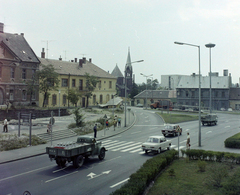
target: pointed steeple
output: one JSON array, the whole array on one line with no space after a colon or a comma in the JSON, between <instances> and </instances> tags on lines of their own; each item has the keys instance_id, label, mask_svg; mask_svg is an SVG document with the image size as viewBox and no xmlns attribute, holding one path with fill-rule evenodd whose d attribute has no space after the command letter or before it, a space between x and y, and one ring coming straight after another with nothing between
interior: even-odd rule
<instances>
[{"instance_id":1,"label":"pointed steeple","mask_svg":"<svg viewBox=\"0 0 240 195\"><path fill-rule=\"evenodd\" d=\"M130 71L132 71L132 67L130 53L130 46L128 49L128 54L126 64L125 69L125 71L128 67Z\"/></svg>"}]
</instances>

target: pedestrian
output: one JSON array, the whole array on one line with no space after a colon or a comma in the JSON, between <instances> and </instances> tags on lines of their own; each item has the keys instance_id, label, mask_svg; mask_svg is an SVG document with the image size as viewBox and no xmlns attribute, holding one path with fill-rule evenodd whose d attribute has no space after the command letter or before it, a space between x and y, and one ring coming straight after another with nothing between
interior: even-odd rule
<instances>
[{"instance_id":1,"label":"pedestrian","mask_svg":"<svg viewBox=\"0 0 240 195\"><path fill-rule=\"evenodd\" d=\"M97 125L96 123L93 129L94 131L94 138L98 137L97 136Z\"/></svg>"},{"instance_id":2,"label":"pedestrian","mask_svg":"<svg viewBox=\"0 0 240 195\"><path fill-rule=\"evenodd\" d=\"M118 127L121 127L121 118L118 118Z\"/></svg>"},{"instance_id":3,"label":"pedestrian","mask_svg":"<svg viewBox=\"0 0 240 195\"><path fill-rule=\"evenodd\" d=\"M190 149L190 136L188 131L187 136L187 141L186 145L187 149Z\"/></svg>"},{"instance_id":4,"label":"pedestrian","mask_svg":"<svg viewBox=\"0 0 240 195\"><path fill-rule=\"evenodd\" d=\"M106 129L108 129L108 120L106 120Z\"/></svg>"},{"instance_id":5,"label":"pedestrian","mask_svg":"<svg viewBox=\"0 0 240 195\"><path fill-rule=\"evenodd\" d=\"M47 126L47 132L49 135L52 131L52 126L50 121L49 124Z\"/></svg>"},{"instance_id":6,"label":"pedestrian","mask_svg":"<svg viewBox=\"0 0 240 195\"><path fill-rule=\"evenodd\" d=\"M117 124L117 121L114 119L113 123L114 127L114 132Z\"/></svg>"},{"instance_id":7,"label":"pedestrian","mask_svg":"<svg viewBox=\"0 0 240 195\"><path fill-rule=\"evenodd\" d=\"M3 128L3 132L8 132L8 123L7 119L5 119L3 125L4 125Z\"/></svg>"}]
</instances>

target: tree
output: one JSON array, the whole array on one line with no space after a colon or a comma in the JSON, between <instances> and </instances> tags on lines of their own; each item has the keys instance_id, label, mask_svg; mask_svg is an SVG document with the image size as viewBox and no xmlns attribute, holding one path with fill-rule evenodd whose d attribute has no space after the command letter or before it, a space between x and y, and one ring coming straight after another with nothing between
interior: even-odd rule
<instances>
[{"instance_id":1,"label":"tree","mask_svg":"<svg viewBox=\"0 0 240 195\"><path fill-rule=\"evenodd\" d=\"M138 93L138 86L134 81L133 83L132 90L129 97L132 99L134 98L134 95L135 97Z\"/></svg>"},{"instance_id":2,"label":"tree","mask_svg":"<svg viewBox=\"0 0 240 195\"><path fill-rule=\"evenodd\" d=\"M73 105L77 106L77 102L78 102L81 96L78 90L73 89L69 89L68 92L67 98Z\"/></svg>"},{"instance_id":3,"label":"tree","mask_svg":"<svg viewBox=\"0 0 240 195\"><path fill-rule=\"evenodd\" d=\"M99 81L100 80L96 77L92 75L89 75L89 73L85 73L86 79L86 83L87 93L86 91L85 95L87 98L86 109L88 106L89 99L92 95L92 93L96 87L96 86Z\"/></svg>"},{"instance_id":4,"label":"tree","mask_svg":"<svg viewBox=\"0 0 240 195\"><path fill-rule=\"evenodd\" d=\"M43 104L43 108L45 105L45 103L50 94L49 91L55 90L56 91L58 90L58 86L60 81L58 78L58 74L55 70L52 64L45 66L47 65L39 65L43 67L42 70L37 71L36 73L36 77L39 81L39 92L43 94L44 95Z\"/></svg>"}]
</instances>

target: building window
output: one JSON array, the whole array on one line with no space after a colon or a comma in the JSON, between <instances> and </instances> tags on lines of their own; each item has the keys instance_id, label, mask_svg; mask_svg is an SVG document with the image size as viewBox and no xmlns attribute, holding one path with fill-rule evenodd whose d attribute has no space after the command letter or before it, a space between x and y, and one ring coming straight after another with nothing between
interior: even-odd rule
<instances>
[{"instance_id":1,"label":"building window","mask_svg":"<svg viewBox=\"0 0 240 195\"><path fill-rule=\"evenodd\" d=\"M64 107L67 103L67 97L64 93L63 98L62 102L63 100L62 104L63 102Z\"/></svg>"},{"instance_id":2,"label":"building window","mask_svg":"<svg viewBox=\"0 0 240 195\"><path fill-rule=\"evenodd\" d=\"M47 84L50 86L54 86L54 79L52 78L48 78L47 80Z\"/></svg>"},{"instance_id":3,"label":"building window","mask_svg":"<svg viewBox=\"0 0 240 195\"><path fill-rule=\"evenodd\" d=\"M225 92L222 92L222 96L224 99L225 95Z\"/></svg>"},{"instance_id":4,"label":"building window","mask_svg":"<svg viewBox=\"0 0 240 195\"><path fill-rule=\"evenodd\" d=\"M72 87L75 87L76 86L75 79L72 79Z\"/></svg>"},{"instance_id":5,"label":"building window","mask_svg":"<svg viewBox=\"0 0 240 195\"><path fill-rule=\"evenodd\" d=\"M36 100L36 92L34 90L32 93L32 97L31 98L32 100Z\"/></svg>"},{"instance_id":6,"label":"building window","mask_svg":"<svg viewBox=\"0 0 240 195\"><path fill-rule=\"evenodd\" d=\"M22 79L26 79L26 69L22 69Z\"/></svg>"},{"instance_id":7,"label":"building window","mask_svg":"<svg viewBox=\"0 0 240 195\"><path fill-rule=\"evenodd\" d=\"M100 104L102 104L103 100L103 96L101 94L100 96Z\"/></svg>"},{"instance_id":8,"label":"building window","mask_svg":"<svg viewBox=\"0 0 240 195\"><path fill-rule=\"evenodd\" d=\"M34 69L32 69L32 79L36 78L35 77L36 70Z\"/></svg>"},{"instance_id":9,"label":"building window","mask_svg":"<svg viewBox=\"0 0 240 195\"><path fill-rule=\"evenodd\" d=\"M67 87L68 85L68 79L62 79L62 87Z\"/></svg>"},{"instance_id":10,"label":"building window","mask_svg":"<svg viewBox=\"0 0 240 195\"><path fill-rule=\"evenodd\" d=\"M27 94L26 90L22 90L22 100L26 100L27 98Z\"/></svg>"},{"instance_id":11,"label":"building window","mask_svg":"<svg viewBox=\"0 0 240 195\"><path fill-rule=\"evenodd\" d=\"M112 81L109 81L109 89L113 88L112 87Z\"/></svg>"},{"instance_id":12,"label":"building window","mask_svg":"<svg viewBox=\"0 0 240 195\"><path fill-rule=\"evenodd\" d=\"M96 103L96 95L93 95L93 105L97 104Z\"/></svg>"},{"instance_id":13,"label":"building window","mask_svg":"<svg viewBox=\"0 0 240 195\"><path fill-rule=\"evenodd\" d=\"M101 88L101 82L100 80L98 86L100 91Z\"/></svg>"},{"instance_id":14,"label":"building window","mask_svg":"<svg viewBox=\"0 0 240 195\"><path fill-rule=\"evenodd\" d=\"M83 80L81 78L79 81L79 90L83 90Z\"/></svg>"},{"instance_id":15,"label":"building window","mask_svg":"<svg viewBox=\"0 0 240 195\"><path fill-rule=\"evenodd\" d=\"M57 102L57 98L56 94L53 94L52 97L52 105L55 106Z\"/></svg>"},{"instance_id":16,"label":"building window","mask_svg":"<svg viewBox=\"0 0 240 195\"><path fill-rule=\"evenodd\" d=\"M189 94L187 90L186 92L186 96L187 98Z\"/></svg>"},{"instance_id":17,"label":"building window","mask_svg":"<svg viewBox=\"0 0 240 195\"><path fill-rule=\"evenodd\" d=\"M15 68L11 68L11 79L14 79L15 72Z\"/></svg>"},{"instance_id":18,"label":"building window","mask_svg":"<svg viewBox=\"0 0 240 195\"><path fill-rule=\"evenodd\" d=\"M12 90L10 90L9 96L9 100L14 100L14 91Z\"/></svg>"}]
</instances>

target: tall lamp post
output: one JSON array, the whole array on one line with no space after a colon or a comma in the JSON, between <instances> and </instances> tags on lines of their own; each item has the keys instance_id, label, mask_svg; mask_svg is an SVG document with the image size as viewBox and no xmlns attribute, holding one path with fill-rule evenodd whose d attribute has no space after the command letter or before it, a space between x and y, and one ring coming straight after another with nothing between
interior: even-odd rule
<instances>
[{"instance_id":1,"label":"tall lamp post","mask_svg":"<svg viewBox=\"0 0 240 195\"><path fill-rule=\"evenodd\" d=\"M59 118L60 116L60 95L61 91L59 89Z\"/></svg>"},{"instance_id":2,"label":"tall lamp post","mask_svg":"<svg viewBox=\"0 0 240 195\"><path fill-rule=\"evenodd\" d=\"M198 53L199 69L199 129L198 144L200 148L201 146L201 78L200 63L200 46L198 45L191 44L179 42L174 42L174 44L183 45L191 46L193 47L197 47L198 49Z\"/></svg>"},{"instance_id":3,"label":"tall lamp post","mask_svg":"<svg viewBox=\"0 0 240 195\"><path fill-rule=\"evenodd\" d=\"M145 100L146 98L145 102L146 110L147 108L147 78L153 76L153 74L149 75L145 75L142 73L139 74L145 77L146 77L146 95Z\"/></svg>"},{"instance_id":4,"label":"tall lamp post","mask_svg":"<svg viewBox=\"0 0 240 195\"><path fill-rule=\"evenodd\" d=\"M209 57L210 71L210 92L209 107L209 112L212 113L212 100L211 85L211 48L215 47L215 44L210 43L205 45L208 49L209 47Z\"/></svg>"},{"instance_id":5,"label":"tall lamp post","mask_svg":"<svg viewBox=\"0 0 240 195\"><path fill-rule=\"evenodd\" d=\"M124 78L125 84L125 105L124 103L125 107L124 105L125 109L124 107L125 117L125 122L124 127L126 127L126 102L127 94L126 96L127 92L127 89L126 91L127 86L127 82L126 84L127 79L126 74L126 70L124 71L125 73L125 80ZM126 65L125 66L129 64L135 63L139 63L145 61L143 60L137 60L139 61L135 61L130 63L126 63Z\"/></svg>"}]
</instances>

